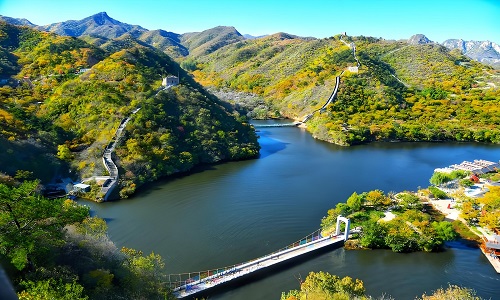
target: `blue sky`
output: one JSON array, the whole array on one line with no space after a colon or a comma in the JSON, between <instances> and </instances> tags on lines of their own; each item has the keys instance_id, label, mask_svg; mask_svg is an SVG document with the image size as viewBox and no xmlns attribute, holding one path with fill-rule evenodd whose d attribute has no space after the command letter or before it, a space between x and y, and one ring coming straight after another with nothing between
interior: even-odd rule
<instances>
[{"instance_id":1,"label":"blue sky","mask_svg":"<svg viewBox=\"0 0 500 300\"><path fill-rule=\"evenodd\" d=\"M359 35L381 37L388 39L406 39L417 33L422 33L432 40L440 43L449 38L461 38L467 40L489 40L500 44L500 0L298 0L266 0L162 0L158 1L148 0L45 0L0 0L0 15L25 18L38 25L42 25L69 20L78 20L105 10L110 17L129 24L139 25L148 29L162 29L178 33L201 31L220 25L233 26L242 34L261 35L282 32L303 36L328 37L345 31L350 35Z\"/></svg>"}]
</instances>

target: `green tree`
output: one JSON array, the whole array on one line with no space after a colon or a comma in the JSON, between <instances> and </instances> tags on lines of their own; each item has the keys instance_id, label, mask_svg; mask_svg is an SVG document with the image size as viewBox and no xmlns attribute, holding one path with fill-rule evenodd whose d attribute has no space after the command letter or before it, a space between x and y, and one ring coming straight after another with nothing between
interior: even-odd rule
<instances>
[{"instance_id":1,"label":"green tree","mask_svg":"<svg viewBox=\"0 0 500 300\"><path fill-rule=\"evenodd\" d=\"M302 299L352 299L366 296L365 295L365 289L362 281L358 279L353 280L352 278L347 276L342 278L338 276L330 274L329 273L320 271L321 272L312 272L307 276L305 280L301 285L300 291L294 290L287 293L282 293L281 300Z\"/></svg>"},{"instance_id":2,"label":"green tree","mask_svg":"<svg viewBox=\"0 0 500 300\"><path fill-rule=\"evenodd\" d=\"M125 279L126 285L128 289L127 293L134 299L148 299L161 297L167 299L175 299L170 289L165 286L166 277L164 273L165 264L161 256L153 253L144 257L142 251L135 250L130 248L122 247L121 252L125 255L125 259L123 263L125 268L130 271L130 275Z\"/></svg>"},{"instance_id":3,"label":"green tree","mask_svg":"<svg viewBox=\"0 0 500 300\"><path fill-rule=\"evenodd\" d=\"M369 192L368 192L366 196L366 202L369 203L375 207L380 207L389 205L391 202L390 198L385 195L383 191L379 190L374 190Z\"/></svg>"},{"instance_id":4,"label":"green tree","mask_svg":"<svg viewBox=\"0 0 500 300\"><path fill-rule=\"evenodd\" d=\"M411 252L419 249L418 244L419 238L419 234L412 228L407 224L402 221L393 220L390 224L389 228L385 237L385 242L387 246L391 248L395 252Z\"/></svg>"},{"instance_id":5,"label":"green tree","mask_svg":"<svg viewBox=\"0 0 500 300\"><path fill-rule=\"evenodd\" d=\"M452 223L448 222L432 222L431 225L435 232L435 237L441 241L442 243L453 240L458 236L456 232L453 227Z\"/></svg>"},{"instance_id":6,"label":"green tree","mask_svg":"<svg viewBox=\"0 0 500 300\"><path fill-rule=\"evenodd\" d=\"M355 191L347 200L347 204L351 210L352 211L359 211L362 207L363 202L363 198L362 195L358 195Z\"/></svg>"},{"instance_id":7,"label":"green tree","mask_svg":"<svg viewBox=\"0 0 500 300\"><path fill-rule=\"evenodd\" d=\"M56 199L50 200L38 195L38 181L26 181L17 186L12 187L0 183L0 253L9 257L13 265L20 270L27 267L34 268L39 260L43 260L44 255L52 247L63 243L63 228L68 224L82 221L89 213L88 207L81 206L70 200Z\"/></svg>"},{"instance_id":8,"label":"green tree","mask_svg":"<svg viewBox=\"0 0 500 300\"><path fill-rule=\"evenodd\" d=\"M64 283L62 280L48 279L47 280L37 281L36 282L30 281L22 281L21 285L25 289L19 293L19 300L50 300L54 299L67 300L85 300L89 298L84 295L84 289L81 285L74 281L70 283Z\"/></svg>"},{"instance_id":9,"label":"green tree","mask_svg":"<svg viewBox=\"0 0 500 300\"><path fill-rule=\"evenodd\" d=\"M459 181L460 186L466 187L470 187L474 185L474 182L467 178L463 179Z\"/></svg>"},{"instance_id":10,"label":"green tree","mask_svg":"<svg viewBox=\"0 0 500 300\"><path fill-rule=\"evenodd\" d=\"M434 172L429 181L432 184L438 186L444 183L452 180L452 177L447 173L438 172Z\"/></svg>"},{"instance_id":11,"label":"green tree","mask_svg":"<svg viewBox=\"0 0 500 300\"><path fill-rule=\"evenodd\" d=\"M360 239L360 243L363 247L370 248L386 248L385 237L387 233L386 227L382 224L378 222L374 221L368 221L362 224L362 230Z\"/></svg>"},{"instance_id":12,"label":"green tree","mask_svg":"<svg viewBox=\"0 0 500 300\"><path fill-rule=\"evenodd\" d=\"M423 205L419 197L413 194L405 192L406 193L401 193L396 196L396 198L400 201L399 204L402 208L406 210L409 209L421 210L423 207Z\"/></svg>"},{"instance_id":13,"label":"green tree","mask_svg":"<svg viewBox=\"0 0 500 300\"><path fill-rule=\"evenodd\" d=\"M73 158L74 156L67 145L65 144L61 144L63 145L58 145L58 148L57 157L62 160L69 160Z\"/></svg>"}]
</instances>

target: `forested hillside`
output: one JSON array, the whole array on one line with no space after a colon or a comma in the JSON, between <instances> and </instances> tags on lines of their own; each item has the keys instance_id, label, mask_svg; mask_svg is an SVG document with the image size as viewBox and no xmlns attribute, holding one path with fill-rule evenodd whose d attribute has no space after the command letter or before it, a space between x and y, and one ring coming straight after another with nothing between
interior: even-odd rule
<instances>
[{"instance_id":1,"label":"forested hillside","mask_svg":"<svg viewBox=\"0 0 500 300\"><path fill-rule=\"evenodd\" d=\"M101 174L105 171L99 162L99 155L111 138L119 123L137 107L144 107L128 125L126 140L116 151L124 176L122 196L125 196L146 180L188 169L199 163L256 156L258 150L255 135L239 116L217 99L204 92L203 85L232 102L239 91L246 94L233 106L251 110L249 117L287 117L299 120L322 107L333 89L336 77L343 72L336 100L306 123L307 129L317 138L341 145L348 145L377 141L461 141L500 142L499 113L500 74L496 70L471 60L456 50L449 50L437 44L411 44L367 37L345 37L343 42L338 34L327 39L302 38L284 32L251 40L243 38L235 28L221 26L197 33L177 34L160 30L150 31L114 20L101 13L80 21L74 21L74 25L90 34L80 39L64 37L20 27L2 24L1 65L3 77L1 117L6 121L1 124L2 135L11 142L32 137L50 148L59 147L59 157L65 159L84 177ZM161 77L170 74L181 75L181 86L158 93ZM114 27L116 39L108 34L94 35L107 25ZM360 68L351 72L346 69L357 65L350 43L355 43ZM161 51L172 54L182 68ZM73 23L60 23L65 30ZM147 161L154 161L154 167L146 166ZM191 73L198 85L184 70Z\"/></svg>"},{"instance_id":2,"label":"forested hillside","mask_svg":"<svg viewBox=\"0 0 500 300\"><path fill-rule=\"evenodd\" d=\"M0 39L3 73L11 76L5 78L5 85L1 88L0 119L1 139L9 149L27 139L72 165L81 178L104 174L100 156L122 120L138 107L142 108L128 125L124 141L116 152L123 176L121 181L123 198L132 193L138 185L175 172L186 171L198 164L253 157L257 155L259 148L254 130L240 117L189 77L178 65L163 53L130 37L110 50L97 48L80 39L41 32L24 27L18 27L1 23L0 28ZM160 91L162 77L170 74L180 75L180 85ZM0 171L13 172L6 164L6 160L2 160Z\"/></svg>"},{"instance_id":3,"label":"forested hillside","mask_svg":"<svg viewBox=\"0 0 500 300\"><path fill-rule=\"evenodd\" d=\"M451 51L437 44L417 45L364 37L350 37L347 42L354 42L361 65L358 73L345 72L342 77L337 101L321 114L308 121L307 127L317 138L342 145L348 145L381 140L435 141L452 140L461 141L500 142L498 105L500 100L499 88L500 76L496 71L489 67L470 60L458 51ZM321 107L333 90L335 77L349 66L356 66L351 49L336 36L326 39L305 39L281 33L262 38L237 42L191 61L190 66L197 81L206 86L211 86L221 90L234 90L256 94L266 99L284 116L300 120L307 114Z\"/></svg>"}]
</instances>

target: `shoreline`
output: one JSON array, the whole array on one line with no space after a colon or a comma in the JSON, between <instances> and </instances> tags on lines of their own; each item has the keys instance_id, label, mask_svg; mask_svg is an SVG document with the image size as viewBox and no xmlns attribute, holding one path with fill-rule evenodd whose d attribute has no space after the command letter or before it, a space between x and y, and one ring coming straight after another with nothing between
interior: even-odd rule
<instances>
[{"instance_id":1,"label":"shoreline","mask_svg":"<svg viewBox=\"0 0 500 300\"><path fill-rule=\"evenodd\" d=\"M480 235L474 230L472 230L465 220L459 217L459 210L455 208L456 202L450 199L434 200L428 200L432 207L440 212L445 216L445 220L451 222L457 220L465 224L470 231L474 233L478 236L483 240L489 240L486 234L481 230L480 230L482 234ZM485 251L484 247L481 245L477 246L488 260L497 273L500 274L500 259L496 256L494 257ZM447 206L450 205L450 208Z\"/></svg>"}]
</instances>

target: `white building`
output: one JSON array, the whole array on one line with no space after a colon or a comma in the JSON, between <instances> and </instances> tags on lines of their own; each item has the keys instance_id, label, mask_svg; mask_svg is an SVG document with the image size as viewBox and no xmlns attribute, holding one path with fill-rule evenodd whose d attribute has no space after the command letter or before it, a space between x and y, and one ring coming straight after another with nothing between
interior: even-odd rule
<instances>
[{"instance_id":1,"label":"white building","mask_svg":"<svg viewBox=\"0 0 500 300\"><path fill-rule=\"evenodd\" d=\"M349 71L353 73L358 73L358 67L356 66L349 66L348 68L348 72Z\"/></svg>"},{"instance_id":2,"label":"white building","mask_svg":"<svg viewBox=\"0 0 500 300\"><path fill-rule=\"evenodd\" d=\"M179 84L179 78L176 76L170 75L166 77L164 77L162 82L162 86L175 86Z\"/></svg>"},{"instance_id":3,"label":"white building","mask_svg":"<svg viewBox=\"0 0 500 300\"><path fill-rule=\"evenodd\" d=\"M73 190L77 192L90 192L91 190L91 186L86 184L80 183L73 185Z\"/></svg>"},{"instance_id":4,"label":"white building","mask_svg":"<svg viewBox=\"0 0 500 300\"><path fill-rule=\"evenodd\" d=\"M490 172L494 171L499 168L500 168L500 164L494 162L483 160L474 160L473 162L465 161L459 164L455 164L448 167L442 168L436 168L433 172L450 173L455 170L462 170L477 174L481 174Z\"/></svg>"},{"instance_id":5,"label":"white building","mask_svg":"<svg viewBox=\"0 0 500 300\"><path fill-rule=\"evenodd\" d=\"M485 168L490 171L494 171L499 168L500 168L500 164L498 163L493 162L484 160L474 160L473 164L474 163L476 165L483 166L481 167Z\"/></svg>"}]
</instances>

